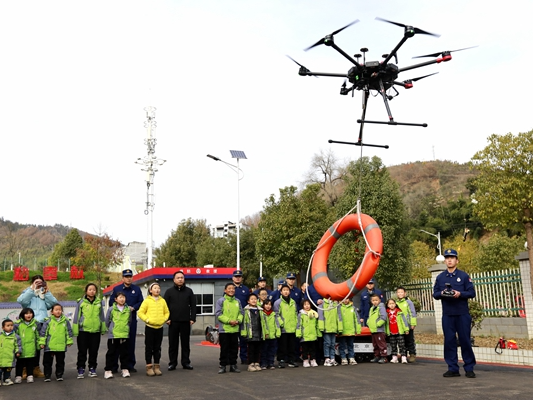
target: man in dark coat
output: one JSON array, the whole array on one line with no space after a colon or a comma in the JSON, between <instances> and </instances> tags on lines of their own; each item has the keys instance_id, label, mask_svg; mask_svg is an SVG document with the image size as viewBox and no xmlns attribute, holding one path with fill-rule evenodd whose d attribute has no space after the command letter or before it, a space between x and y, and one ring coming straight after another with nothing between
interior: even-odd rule
<instances>
[{"instance_id":1,"label":"man in dark coat","mask_svg":"<svg viewBox=\"0 0 533 400\"><path fill-rule=\"evenodd\" d=\"M184 370L193 370L190 359L190 337L191 327L196 321L196 299L192 289L185 285L185 274L181 271L177 271L173 276L174 286L166 290L164 297L170 312L169 320L166 322L169 326L168 338L169 342L169 360L168 371L176 370L179 345L181 339L181 364Z\"/></svg>"}]
</instances>

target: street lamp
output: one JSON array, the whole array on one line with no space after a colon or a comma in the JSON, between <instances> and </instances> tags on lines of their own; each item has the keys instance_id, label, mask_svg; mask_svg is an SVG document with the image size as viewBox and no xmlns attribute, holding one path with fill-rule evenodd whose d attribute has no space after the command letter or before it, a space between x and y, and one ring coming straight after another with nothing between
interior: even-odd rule
<instances>
[{"instance_id":1,"label":"street lamp","mask_svg":"<svg viewBox=\"0 0 533 400\"><path fill-rule=\"evenodd\" d=\"M207 156L215 161L219 161L223 163L237 173L237 228L236 226L237 234L237 270L240 270L240 206L240 181L244 176L243 172L239 166L239 159L248 159L243 151L234 150L230 150L231 157L237 159L237 165L231 164L219 158L209 154Z\"/></svg>"},{"instance_id":2,"label":"street lamp","mask_svg":"<svg viewBox=\"0 0 533 400\"><path fill-rule=\"evenodd\" d=\"M435 234L431 233L424 230L420 230L420 231L438 238L438 246L439 254L436 258L437 263L443 264L442 263L444 262L445 258L442 254L441 240L440 233L439 231L437 234Z\"/></svg>"}]
</instances>

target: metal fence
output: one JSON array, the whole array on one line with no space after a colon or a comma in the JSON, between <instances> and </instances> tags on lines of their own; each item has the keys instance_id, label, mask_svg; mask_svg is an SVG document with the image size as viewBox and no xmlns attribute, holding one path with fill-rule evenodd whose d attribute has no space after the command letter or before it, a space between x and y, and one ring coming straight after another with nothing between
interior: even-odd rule
<instances>
[{"instance_id":1,"label":"metal fence","mask_svg":"<svg viewBox=\"0 0 533 400\"><path fill-rule=\"evenodd\" d=\"M470 275L476 290L476 301L483 305L485 317L525 317L525 313L522 283L519 269L515 269L509 270L505 270L476 273ZM432 294L433 290L431 279L417 280L403 286L406 288L409 296L418 300L421 306L420 314L434 314L434 307ZM394 297L394 293L387 293L387 298Z\"/></svg>"}]
</instances>

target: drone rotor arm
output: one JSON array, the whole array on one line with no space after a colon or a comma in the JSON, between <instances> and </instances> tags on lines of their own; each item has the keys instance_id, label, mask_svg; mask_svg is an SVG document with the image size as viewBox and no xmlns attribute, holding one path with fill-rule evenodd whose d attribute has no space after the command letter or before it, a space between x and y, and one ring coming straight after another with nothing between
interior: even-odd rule
<instances>
[{"instance_id":1,"label":"drone rotor arm","mask_svg":"<svg viewBox=\"0 0 533 400\"><path fill-rule=\"evenodd\" d=\"M448 51L443 51L425 55L412 57L414 59L418 58L437 57L442 55L444 56L447 54L454 52L466 50L478 47L479 46L470 46L470 47ZM452 58L451 57L447 60L444 61L447 61Z\"/></svg>"},{"instance_id":2,"label":"drone rotor arm","mask_svg":"<svg viewBox=\"0 0 533 400\"><path fill-rule=\"evenodd\" d=\"M307 51L315 47L320 45L325 44L329 46L334 45L334 42L333 37L340 32L354 24L359 22L358 18L357 20L353 21L347 25L335 31L321 39L314 44L303 50Z\"/></svg>"}]
</instances>

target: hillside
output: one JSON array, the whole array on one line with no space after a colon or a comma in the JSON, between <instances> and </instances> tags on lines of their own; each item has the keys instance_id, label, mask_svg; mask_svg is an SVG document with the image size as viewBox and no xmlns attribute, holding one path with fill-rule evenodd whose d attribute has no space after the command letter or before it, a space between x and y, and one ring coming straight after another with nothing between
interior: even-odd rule
<instances>
[{"instance_id":1,"label":"hillside","mask_svg":"<svg viewBox=\"0 0 533 400\"><path fill-rule=\"evenodd\" d=\"M430 205L437 207L445 205L447 201L462 198L468 198L470 195L467 185L468 180L475 177L475 173L469 169L468 164L460 164L455 162L436 160L438 161L417 162L388 167L391 177L399 183L400 187L400 191L405 205L411 218L417 218L420 212L425 206Z\"/></svg>"}]
</instances>

